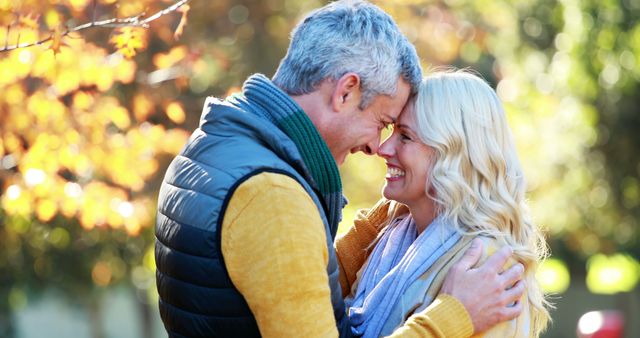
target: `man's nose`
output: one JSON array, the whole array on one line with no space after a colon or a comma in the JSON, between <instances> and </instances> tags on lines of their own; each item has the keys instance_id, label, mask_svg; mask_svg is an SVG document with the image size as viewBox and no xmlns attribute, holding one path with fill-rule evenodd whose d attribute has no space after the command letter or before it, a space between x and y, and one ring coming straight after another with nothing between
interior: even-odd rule
<instances>
[{"instance_id":1,"label":"man's nose","mask_svg":"<svg viewBox=\"0 0 640 338\"><path fill-rule=\"evenodd\" d=\"M366 144L363 149L363 152L368 155L373 155L378 153L378 151L380 143L380 137L378 136L373 140Z\"/></svg>"},{"instance_id":2,"label":"man's nose","mask_svg":"<svg viewBox=\"0 0 640 338\"><path fill-rule=\"evenodd\" d=\"M378 147L371 144L367 144L363 149L363 152L368 155L372 155L377 153L378 151Z\"/></svg>"}]
</instances>

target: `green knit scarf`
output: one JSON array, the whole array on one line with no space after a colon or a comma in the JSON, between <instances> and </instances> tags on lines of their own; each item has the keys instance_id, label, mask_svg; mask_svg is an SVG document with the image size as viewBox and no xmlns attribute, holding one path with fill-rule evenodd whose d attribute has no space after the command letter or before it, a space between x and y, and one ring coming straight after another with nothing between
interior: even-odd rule
<instances>
[{"instance_id":1,"label":"green knit scarf","mask_svg":"<svg viewBox=\"0 0 640 338\"><path fill-rule=\"evenodd\" d=\"M309 183L319 191L324 202L331 232L332 238L335 236L345 201L342 192L342 184L337 165L328 147L309 118L303 110L292 98L279 88L269 79L261 74L255 74L247 79L243 87L243 94L251 104L256 104L261 107L260 111L291 139L296 145L308 172L303 174Z\"/></svg>"}]
</instances>

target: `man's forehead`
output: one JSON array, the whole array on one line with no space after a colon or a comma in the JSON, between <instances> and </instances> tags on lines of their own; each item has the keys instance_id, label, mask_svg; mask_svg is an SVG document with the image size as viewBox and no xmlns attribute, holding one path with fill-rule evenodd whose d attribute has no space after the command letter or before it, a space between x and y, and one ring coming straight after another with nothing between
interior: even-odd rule
<instances>
[{"instance_id":1,"label":"man's forehead","mask_svg":"<svg viewBox=\"0 0 640 338\"><path fill-rule=\"evenodd\" d=\"M397 116L404 110L406 105L410 104L412 96L410 90L410 86L406 82L402 82L403 85L398 88L396 95L393 99L394 109L394 113L397 109Z\"/></svg>"},{"instance_id":2,"label":"man's forehead","mask_svg":"<svg viewBox=\"0 0 640 338\"><path fill-rule=\"evenodd\" d=\"M388 109L385 110L382 115L386 118L390 119L395 123L398 119L401 114L406 108L407 105L410 104L411 100L407 99L408 100L401 100L403 101L397 100L392 104L387 106Z\"/></svg>"}]
</instances>

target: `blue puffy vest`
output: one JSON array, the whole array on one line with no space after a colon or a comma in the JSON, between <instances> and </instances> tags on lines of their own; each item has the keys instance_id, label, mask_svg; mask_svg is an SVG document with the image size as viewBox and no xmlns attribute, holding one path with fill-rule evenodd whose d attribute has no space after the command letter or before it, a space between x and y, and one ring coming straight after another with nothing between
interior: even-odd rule
<instances>
[{"instance_id":1,"label":"blue puffy vest","mask_svg":"<svg viewBox=\"0 0 640 338\"><path fill-rule=\"evenodd\" d=\"M265 171L280 173L296 179L313 199L324 222L329 256L328 270L334 314L341 333L348 334L347 323L338 277L338 266L325 211L311 183L306 181L301 174L302 160L294 143L269 120L256 114L240 109L228 102L209 98L205 104L199 128L192 134L186 146L169 166L160 190L157 215L155 256L157 268L156 277L161 318L170 337L261 337L256 322L245 300L231 282L224 264L220 246L220 231L226 206L235 189L249 177Z\"/></svg>"}]
</instances>

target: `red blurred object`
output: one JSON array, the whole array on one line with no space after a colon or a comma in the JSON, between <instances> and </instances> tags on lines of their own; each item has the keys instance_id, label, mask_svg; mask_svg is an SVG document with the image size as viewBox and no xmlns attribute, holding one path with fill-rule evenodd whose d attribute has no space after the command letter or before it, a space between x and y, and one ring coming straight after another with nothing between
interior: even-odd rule
<instances>
[{"instance_id":1,"label":"red blurred object","mask_svg":"<svg viewBox=\"0 0 640 338\"><path fill-rule=\"evenodd\" d=\"M577 338L622 338L624 330L624 316L622 312L613 310L606 311L594 311L585 313L579 320L577 330Z\"/></svg>"}]
</instances>

